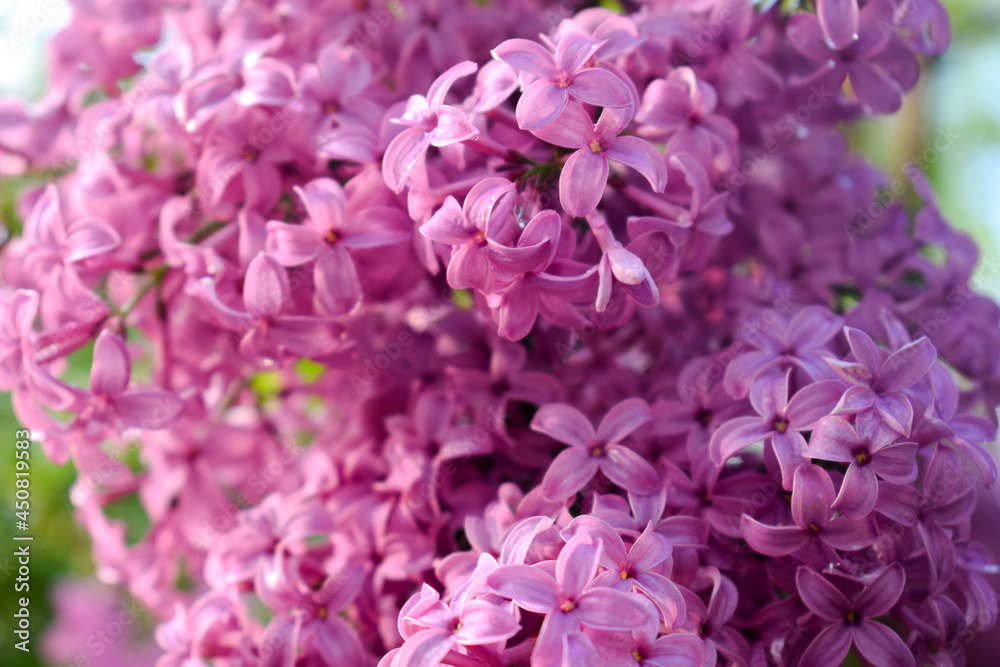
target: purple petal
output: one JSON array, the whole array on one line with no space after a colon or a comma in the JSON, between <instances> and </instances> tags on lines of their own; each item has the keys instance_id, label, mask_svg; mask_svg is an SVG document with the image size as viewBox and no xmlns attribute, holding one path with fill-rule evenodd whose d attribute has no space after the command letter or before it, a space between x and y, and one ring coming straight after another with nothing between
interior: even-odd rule
<instances>
[{"instance_id":1,"label":"purple petal","mask_svg":"<svg viewBox=\"0 0 1000 667\"><path fill-rule=\"evenodd\" d=\"M594 542L599 541L604 545L599 563L603 567L618 571L627 566L627 554L625 546L619 533L606 522L594 516L584 515L575 518L560 534L568 541L577 535L583 534L589 537Z\"/></svg>"},{"instance_id":2,"label":"purple petal","mask_svg":"<svg viewBox=\"0 0 1000 667\"><path fill-rule=\"evenodd\" d=\"M874 377L870 371L861 364L839 360L827 357L825 361L835 373L846 381L854 385L866 387L872 383Z\"/></svg>"},{"instance_id":3,"label":"purple petal","mask_svg":"<svg viewBox=\"0 0 1000 667\"><path fill-rule=\"evenodd\" d=\"M602 43L585 33L579 32L570 32L561 38L556 48L555 60L560 70L569 73L576 73L595 53Z\"/></svg>"},{"instance_id":4,"label":"purple petal","mask_svg":"<svg viewBox=\"0 0 1000 667\"><path fill-rule=\"evenodd\" d=\"M903 92L896 80L874 65L869 59L856 59L850 63L849 68L850 83L859 101L876 114L889 114L899 110L902 105Z\"/></svg>"},{"instance_id":5,"label":"purple petal","mask_svg":"<svg viewBox=\"0 0 1000 667\"><path fill-rule=\"evenodd\" d=\"M558 587L554 578L542 570L528 565L513 564L502 566L488 575L487 584L491 590L502 597L512 600L523 609L536 613L547 614L559 605Z\"/></svg>"},{"instance_id":6,"label":"purple petal","mask_svg":"<svg viewBox=\"0 0 1000 667\"><path fill-rule=\"evenodd\" d=\"M602 545L600 541L594 541L587 533L582 533L573 536L562 549L556 564L555 575L561 593L574 599L580 596L593 580L597 572L602 550Z\"/></svg>"},{"instance_id":7,"label":"purple petal","mask_svg":"<svg viewBox=\"0 0 1000 667\"><path fill-rule=\"evenodd\" d=\"M831 507L840 511L847 517L851 519L860 519L866 517L874 509L878 495L878 482L871 465L861 466L856 463L850 465L846 473L836 500Z\"/></svg>"},{"instance_id":8,"label":"purple petal","mask_svg":"<svg viewBox=\"0 0 1000 667\"><path fill-rule=\"evenodd\" d=\"M444 102L448 92L456 80L472 74L477 71L478 67L473 61L464 61L453 66L441 74L434 82L428 90L427 99L429 109L433 112L438 112Z\"/></svg>"},{"instance_id":9,"label":"purple petal","mask_svg":"<svg viewBox=\"0 0 1000 667\"><path fill-rule=\"evenodd\" d=\"M408 215L400 209L386 206L374 206L355 213L346 224L340 228L340 243L347 248L371 248L403 242L412 235L412 223Z\"/></svg>"},{"instance_id":10,"label":"purple petal","mask_svg":"<svg viewBox=\"0 0 1000 667\"><path fill-rule=\"evenodd\" d=\"M273 258L261 252L251 262L247 269L244 281L243 298L246 309L253 316L275 317L281 313L290 297L290 288L287 274L284 268Z\"/></svg>"},{"instance_id":11,"label":"purple petal","mask_svg":"<svg viewBox=\"0 0 1000 667\"><path fill-rule=\"evenodd\" d=\"M788 338L790 343L800 350L810 350L824 346L842 330L844 320L823 306L808 306L797 313L791 320L788 330Z\"/></svg>"},{"instance_id":12,"label":"purple petal","mask_svg":"<svg viewBox=\"0 0 1000 667\"><path fill-rule=\"evenodd\" d=\"M796 573L796 586L803 603L812 611L824 620L836 623L842 622L846 613L851 610L852 606L842 592L821 575L808 567L799 567Z\"/></svg>"},{"instance_id":13,"label":"purple petal","mask_svg":"<svg viewBox=\"0 0 1000 667\"><path fill-rule=\"evenodd\" d=\"M596 435L598 440L603 443L610 444L618 443L639 427L646 423L650 418L650 410L648 404L640 398L632 398L621 401L611 408L599 424Z\"/></svg>"},{"instance_id":14,"label":"purple petal","mask_svg":"<svg viewBox=\"0 0 1000 667\"><path fill-rule=\"evenodd\" d=\"M847 414L854 414L873 407L876 397L873 391L866 386L853 386L846 390L832 413L836 415Z\"/></svg>"},{"instance_id":15,"label":"purple petal","mask_svg":"<svg viewBox=\"0 0 1000 667\"><path fill-rule=\"evenodd\" d=\"M903 394L896 393L883 396L876 396L874 400L874 407L878 417L884 422L885 426L899 434L905 436L911 433L913 418L913 410L909 399Z\"/></svg>"},{"instance_id":16,"label":"purple petal","mask_svg":"<svg viewBox=\"0 0 1000 667\"><path fill-rule=\"evenodd\" d=\"M329 315L338 316L352 312L362 299L362 290L353 259L343 247L338 245L329 248L317 261L314 272L316 287L316 300L323 312Z\"/></svg>"},{"instance_id":17,"label":"purple petal","mask_svg":"<svg viewBox=\"0 0 1000 667\"><path fill-rule=\"evenodd\" d=\"M651 521L629 550L629 560L634 568L641 570L651 569L668 559L672 553L672 544L664 537L655 531Z\"/></svg>"},{"instance_id":18,"label":"purple petal","mask_svg":"<svg viewBox=\"0 0 1000 667\"><path fill-rule=\"evenodd\" d=\"M464 112L454 107L444 106L439 110L437 126L429 134L430 145L442 147L479 137L479 131Z\"/></svg>"},{"instance_id":19,"label":"purple petal","mask_svg":"<svg viewBox=\"0 0 1000 667\"><path fill-rule=\"evenodd\" d=\"M430 134L421 127L413 127L405 130L395 137L386 150L383 160L383 175L387 186L393 191L399 193L404 188L406 177L423 157L431 141Z\"/></svg>"},{"instance_id":20,"label":"purple petal","mask_svg":"<svg viewBox=\"0 0 1000 667\"><path fill-rule=\"evenodd\" d=\"M642 571L638 573L634 579L634 586L649 598L658 609L664 622L668 628L672 628L683 619L686 613L686 605L682 594L676 585L666 577L655 573Z\"/></svg>"},{"instance_id":21,"label":"purple petal","mask_svg":"<svg viewBox=\"0 0 1000 667\"><path fill-rule=\"evenodd\" d=\"M874 618L887 613L896 603L901 595L905 585L906 577L902 566L898 563L894 563L882 571L880 575L865 588L855 601L854 607L861 618Z\"/></svg>"},{"instance_id":22,"label":"purple petal","mask_svg":"<svg viewBox=\"0 0 1000 667\"><path fill-rule=\"evenodd\" d=\"M510 612L481 600L474 600L463 604L461 615L462 628L453 635L458 643L465 645L480 645L501 642L516 634L520 626Z\"/></svg>"},{"instance_id":23,"label":"purple petal","mask_svg":"<svg viewBox=\"0 0 1000 667\"><path fill-rule=\"evenodd\" d=\"M871 621L860 624L853 629L854 643L859 654L871 664L888 667L914 667L915 663L913 654L898 634L883 624Z\"/></svg>"},{"instance_id":24,"label":"purple petal","mask_svg":"<svg viewBox=\"0 0 1000 667\"><path fill-rule=\"evenodd\" d=\"M432 215L430 219L420 227L421 234L435 241L448 245L459 245L466 242L474 236L477 230L469 224L461 207L455 198L449 195L439 210Z\"/></svg>"},{"instance_id":25,"label":"purple petal","mask_svg":"<svg viewBox=\"0 0 1000 667\"><path fill-rule=\"evenodd\" d=\"M822 532L822 540L837 549L845 551L854 551L862 549L874 543L879 536L872 517L856 520L841 517L830 523Z\"/></svg>"},{"instance_id":26,"label":"purple petal","mask_svg":"<svg viewBox=\"0 0 1000 667\"><path fill-rule=\"evenodd\" d=\"M497 329L498 334L510 340L520 340L529 334L539 314L539 299L535 288L527 279L518 278L503 297L503 301L500 307Z\"/></svg>"},{"instance_id":27,"label":"purple petal","mask_svg":"<svg viewBox=\"0 0 1000 667\"><path fill-rule=\"evenodd\" d=\"M836 416L828 416L819 420L810 438L807 453L809 457L830 461L847 463L854 462L853 452L860 442L853 426L843 418Z\"/></svg>"},{"instance_id":28,"label":"purple petal","mask_svg":"<svg viewBox=\"0 0 1000 667\"><path fill-rule=\"evenodd\" d=\"M912 386L925 376L938 357L933 343L927 337L923 337L911 343L893 353L882 366L879 372L879 384L883 392L900 392Z\"/></svg>"},{"instance_id":29,"label":"purple petal","mask_svg":"<svg viewBox=\"0 0 1000 667\"><path fill-rule=\"evenodd\" d=\"M339 331L330 323L315 317L305 316L285 316L276 321L272 326L276 342L289 352L308 358L316 358L332 352L342 345Z\"/></svg>"},{"instance_id":30,"label":"purple petal","mask_svg":"<svg viewBox=\"0 0 1000 667\"><path fill-rule=\"evenodd\" d=\"M825 43L823 31L816 16L805 12L797 12L789 20L785 30L788 40L796 50L814 62L826 62L832 55Z\"/></svg>"},{"instance_id":31,"label":"purple petal","mask_svg":"<svg viewBox=\"0 0 1000 667\"><path fill-rule=\"evenodd\" d=\"M565 148L571 148L575 149L587 147L596 137L594 125L589 114L577 103L568 103L560 115L557 121L535 129L533 133L539 138L548 143Z\"/></svg>"},{"instance_id":32,"label":"purple petal","mask_svg":"<svg viewBox=\"0 0 1000 667\"><path fill-rule=\"evenodd\" d=\"M554 502L561 502L571 497L591 480L599 468L598 458L593 456L585 449L577 447L572 447L561 452L551 463L542 482L542 493L545 498Z\"/></svg>"},{"instance_id":33,"label":"purple petal","mask_svg":"<svg viewBox=\"0 0 1000 667\"><path fill-rule=\"evenodd\" d=\"M93 357L90 378L90 389L95 396L103 396L116 397L123 393L129 382L131 369L129 356L124 341L108 330L104 330L99 335L94 346Z\"/></svg>"},{"instance_id":34,"label":"purple petal","mask_svg":"<svg viewBox=\"0 0 1000 667\"><path fill-rule=\"evenodd\" d=\"M662 485L660 478L656 471L646 459L630 449L622 445L607 445L605 449L605 457L596 459L601 470L612 482L631 492L647 495L655 493Z\"/></svg>"},{"instance_id":35,"label":"purple petal","mask_svg":"<svg viewBox=\"0 0 1000 667\"><path fill-rule=\"evenodd\" d=\"M884 447L873 453L870 466L879 477L894 482L906 484L912 482L917 474L916 461L918 446L914 443L899 443Z\"/></svg>"},{"instance_id":36,"label":"purple petal","mask_svg":"<svg viewBox=\"0 0 1000 667\"><path fill-rule=\"evenodd\" d=\"M724 379L724 387L731 396L738 399L746 397L750 390L753 380L765 369L772 364L777 363L779 357L770 351L751 351L736 357L727 367Z\"/></svg>"},{"instance_id":37,"label":"purple petal","mask_svg":"<svg viewBox=\"0 0 1000 667\"><path fill-rule=\"evenodd\" d=\"M793 553L807 544L809 540L808 535L796 526L770 526L763 524L748 516L743 514L740 527L744 539L756 552L773 557L783 556Z\"/></svg>"},{"instance_id":38,"label":"purple petal","mask_svg":"<svg viewBox=\"0 0 1000 667\"><path fill-rule=\"evenodd\" d=\"M820 528L827 525L831 512L830 508L836 497L836 492L829 474L819 466L808 463L797 470L794 477L792 495L792 513L795 523L804 530L813 526Z\"/></svg>"},{"instance_id":39,"label":"purple petal","mask_svg":"<svg viewBox=\"0 0 1000 667\"><path fill-rule=\"evenodd\" d=\"M555 75L556 71L554 56L537 42L524 39L510 39L497 46L492 52L493 57L507 64L516 69L544 79Z\"/></svg>"},{"instance_id":40,"label":"purple petal","mask_svg":"<svg viewBox=\"0 0 1000 667\"><path fill-rule=\"evenodd\" d=\"M624 107L632 104L632 97L628 87L620 78L610 71L602 68L587 68L576 73L571 84L565 89L576 99L582 102L601 107Z\"/></svg>"},{"instance_id":41,"label":"purple petal","mask_svg":"<svg viewBox=\"0 0 1000 667\"><path fill-rule=\"evenodd\" d=\"M578 597L576 615L582 624L595 628L609 630L625 630L644 626L648 618L648 612L654 608L648 606L643 597L606 588L591 588Z\"/></svg>"},{"instance_id":42,"label":"purple petal","mask_svg":"<svg viewBox=\"0 0 1000 667\"><path fill-rule=\"evenodd\" d=\"M455 642L454 638L444 630L438 629L429 629L418 632L407 639L395 659L394 664L410 667L434 667L440 664ZM335 662L340 660L341 656L334 656Z\"/></svg>"},{"instance_id":43,"label":"purple petal","mask_svg":"<svg viewBox=\"0 0 1000 667\"><path fill-rule=\"evenodd\" d=\"M488 240L485 250L486 255L499 268L511 274L534 273L539 271L548 265L552 252L552 241L546 241L533 245L513 248Z\"/></svg>"},{"instance_id":44,"label":"purple petal","mask_svg":"<svg viewBox=\"0 0 1000 667\"><path fill-rule=\"evenodd\" d=\"M567 106L569 99L569 93L567 88L561 88L547 79L540 79L535 81L526 88L518 102L516 109L516 118L520 127L525 130L533 131L548 126L558 119L560 115Z\"/></svg>"},{"instance_id":45,"label":"purple petal","mask_svg":"<svg viewBox=\"0 0 1000 667\"><path fill-rule=\"evenodd\" d=\"M874 376L882 365L882 358L881 353L870 336L859 329L844 326L844 332L853 353L858 362L871 374Z\"/></svg>"},{"instance_id":46,"label":"purple petal","mask_svg":"<svg viewBox=\"0 0 1000 667\"><path fill-rule=\"evenodd\" d=\"M543 433L561 442L578 447L589 447L597 442L597 436L589 420L577 409L565 404L548 404L538 410L531 424L532 430Z\"/></svg>"},{"instance_id":47,"label":"purple petal","mask_svg":"<svg viewBox=\"0 0 1000 667\"><path fill-rule=\"evenodd\" d=\"M842 50L854 43L857 39L859 16L858 0L817 0L816 9L820 24L824 34L826 42L831 49Z\"/></svg>"},{"instance_id":48,"label":"purple petal","mask_svg":"<svg viewBox=\"0 0 1000 667\"><path fill-rule=\"evenodd\" d=\"M600 656L594 642L585 634L581 632L572 632L563 636L563 646L561 667L575 667L583 665L599 665Z\"/></svg>"},{"instance_id":49,"label":"purple petal","mask_svg":"<svg viewBox=\"0 0 1000 667\"><path fill-rule=\"evenodd\" d=\"M732 456L748 446L765 439L772 431L771 426L758 417L739 417L726 422L716 430L711 439L709 446L712 458L715 463L720 465Z\"/></svg>"},{"instance_id":50,"label":"purple petal","mask_svg":"<svg viewBox=\"0 0 1000 667\"><path fill-rule=\"evenodd\" d=\"M68 263L82 261L110 251L119 246L122 240L117 231L106 222L91 218L77 220L69 228L66 242L67 248L64 260Z\"/></svg>"},{"instance_id":51,"label":"purple petal","mask_svg":"<svg viewBox=\"0 0 1000 667\"><path fill-rule=\"evenodd\" d=\"M814 383L805 387L796 393L789 402L785 414L792 428L799 430L811 430L818 420L830 414L837 405L844 392L844 386L839 380L827 380Z\"/></svg>"},{"instance_id":52,"label":"purple petal","mask_svg":"<svg viewBox=\"0 0 1000 667\"><path fill-rule=\"evenodd\" d=\"M607 158L617 163L625 165L637 171L644 176L653 190L657 192L662 192L666 184L667 178L667 168L662 156L651 143L641 138L628 136L614 138L605 152Z\"/></svg>"},{"instance_id":53,"label":"purple petal","mask_svg":"<svg viewBox=\"0 0 1000 667\"><path fill-rule=\"evenodd\" d=\"M608 178L609 168L607 159L603 154L584 147L572 154L564 166L559 183L560 201L566 213L574 217L583 217L595 209L601 201Z\"/></svg>"},{"instance_id":54,"label":"purple petal","mask_svg":"<svg viewBox=\"0 0 1000 667\"><path fill-rule=\"evenodd\" d=\"M799 665L813 667L839 667L847 656L852 644L852 631L840 623L825 628L815 637L799 660Z\"/></svg>"},{"instance_id":55,"label":"purple petal","mask_svg":"<svg viewBox=\"0 0 1000 667\"><path fill-rule=\"evenodd\" d=\"M499 561L501 565L516 564L522 564L535 537L549 528L554 524L553 519L546 517L531 517L521 521L512 528L504 539L501 548Z\"/></svg>"},{"instance_id":56,"label":"purple petal","mask_svg":"<svg viewBox=\"0 0 1000 667\"><path fill-rule=\"evenodd\" d=\"M265 249L267 253L280 263L286 266L297 266L308 262L315 258L321 248L321 237L314 228L301 225L293 225L277 221L269 221L267 225L267 235Z\"/></svg>"},{"instance_id":57,"label":"purple petal","mask_svg":"<svg viewBox=\"0 0 1000 667\"><path fill-rule=\"evenodd\" d=\"M146 430L155 430L167 427L179 417L183 410L183 403L178 397L171 393L160 391L137 391L121 395L115 402L116 415L126 427L139 428Z\"/></svg>"},{"instance_id":58,"label":"purple petal","mask_svg":"<svg viewBox=\"0 0 1000 667\"><path fill-rule=\"evenodd\" d=\"M807 448L807 444L803 436L796 431L789 431L785 433L772 433L769 442L778 461L780 468L783 487L787 490L791 490L794 477L797 469L806 464L804 456Z\"/></svg>"}]
</instances>

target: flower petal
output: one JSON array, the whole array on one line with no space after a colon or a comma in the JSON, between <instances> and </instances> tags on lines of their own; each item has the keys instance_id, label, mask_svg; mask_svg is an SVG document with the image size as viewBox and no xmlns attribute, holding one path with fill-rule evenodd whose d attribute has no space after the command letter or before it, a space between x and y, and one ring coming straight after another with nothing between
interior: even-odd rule
<instances>
[{"instance_id":1,"label":"flower petal","mask_svg":"<svg viewBox=\"0 0 1000 667\"><path fill-rule=\"evenodd\" d=\"M513 600L519 607L532 612L546 614L556 608L559 604L557 583L553 577L542 570L528 565L513 564L500 567L488 575L487 584L491 590L502 597Z\"/></svg>"},{"instance_id":2,"label":"flower petal","mask_svg":"<svg viewBox=\"0 0 1000 667\"><path fill-rule=\"evenodd\" d=\"M883 572L865 588L855 601L854 608L862 618L873 618L884 615L896 604L904 589L906 578L905 572L899 563L894 563L882 571Z\"/></svg>"},{"instance_id":3,"label":"flower petal","mask_svg":"<svg viewBox=\"0 0 1000 667\"><path fill-rule=\"evenodd\" d=\"M547 79L538 79L527 87L518 101L515 112L516 118L521 129L532 131L545 127L557 120L569 102L569 94L567 88L561 88Z\"/></svg>"},{"instance_id":4,"label":"flower petal","mask_svg":"<svg viewBox=\"0 0 1000 667\"><path fill-rule=\"evenodd\" d=\"M821 575L808 567L799 567L796 573L796 587L802 601L807 607L821 618L827 621L838 623L842 622L846 613L851 610L852 606L843 593Z\"/></svg>"},{"instance_id":5,"label":"flower petal","mask_svg":"<svg viewBox=\"0 0 1000 667\"><path fill-rule=\"evenodd\" d=\"M596 436L601 443L612 444L619 442L650 419L650 409L647 403L639 398L629 398L618 403L609 410L598 426Z\"/></svg>"},{"instance_id":6,"label":"flower petal","mask_svg":"<svg viewBox=\"0 0 1000 667\"><path fill-rule=\"evenodd\" d=\"M807 544L809 539L806 533L796 526L770 526L763 524L748 516L742 515L740 527L744 540L758 553L774 557L783 556L793 553Z\"/></svg>"},{"instance_id":7,"label":"flower petal","mask_svg":"<svg viewBox=\"0 0 1000 667\"><path fill-rule=\"evenodd\" d=\"M597 459L601 470L612 482L629 491L643 495L649 495L654 493L663 485L656 471L646 459L630 449L622 445L608 445L605 449L605 457Z\"/></svg>"},{"instance_id":8,"label":"flower petal","mask_svg":"<svg viewBox=\"0 0 1000 667\"><path fill-rule=\"evenodd\" d=\"M545 498L554 502L561 502L571 497L591 480L599 468L598 458L593 456L585 449L577 447L572 447L561 452L555 458L549 466L542 483L542 493Z\"/></svg>"}]
</instances>

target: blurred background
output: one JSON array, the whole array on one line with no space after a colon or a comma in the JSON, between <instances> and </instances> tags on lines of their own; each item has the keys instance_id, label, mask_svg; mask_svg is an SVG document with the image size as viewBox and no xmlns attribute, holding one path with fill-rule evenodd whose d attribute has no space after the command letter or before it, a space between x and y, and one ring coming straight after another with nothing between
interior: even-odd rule
<instances>
[{"instance_id":1,"label":"blurred background","mask_svg":"<svg viewBox=\"0 0 1000 667\"><path fill-rule=\"evenodd\" d=\"M927 165L945 217L978 240L981 254L976 287L1000 300L1000 0L942 0L952 16L952 46L943 58L926 63L925 75L898 115L852 127L850 140L878 166L903 182L903 165L921 156L941 132L955 138L950 147ZM0 665L7 667L48 666L101 667L106 665L151 666L152 657L127 639L106 642L101 633L114 634L116 617L130 622L117 629L128 637L149 637L153 623L126 598L94 588L91 607L71 610L49 637L57 645L59 637L89 648L81 653L57 656L57 662L40 662L44 630L50 623L59 580L82 580L93 574L89 542L74 522L67 492L75 474L71 466L55 467L37 448L32 451L31 546L31 654L13 649L18 639L10 635L15 599L12 580L16 577L16 563L10 551L14 500L11 485L4 481L0 507L0 619ZM45 46L47 38L68 21L69 10L66 0L0 0L0 97L39 98L45 87ZM0 439L12 440L17 427L8 396L0 396ZM0 457L0 480L14 479L12 457L5 446ZM78 385L87 384L88 351L82 349L77 370L81 377L67 378ZM67 585L90 586L86 582Z\"/></svg>"}]
</instances>

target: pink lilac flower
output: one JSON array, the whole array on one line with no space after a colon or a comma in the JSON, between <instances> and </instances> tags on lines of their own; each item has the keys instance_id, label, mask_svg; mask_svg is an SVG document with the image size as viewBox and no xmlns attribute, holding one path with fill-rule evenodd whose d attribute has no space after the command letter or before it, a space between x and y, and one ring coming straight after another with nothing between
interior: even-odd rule
<instances>
[{"instance_id":1,"label":"pink lilac flower","mask_svg":"<svg viewBox=\"0 0 1000 667\"><path fill-rule=\"evenodd\" d=\"M571 98L583 103L612 108L626 107L633 103L629 87L611 71L597 67L588 67L587 63L604 43L582 33L570 33L560 39L556 45L553 53L533 41L521 39L508 40L492 51L493 57L536 79L524 89L517 106L517 119L521 129L537 130L551 123L561 115Z\"/></svg>"},{"instance_id":2,"label":"pink lilac flower","mask_svg":"<svg viewBox=\"0 0 1000 667\"><path fill-rule=\"evenodd\" d=\"M589 419L573 407L563 404L550 404L541 408L532 420L532 428L570 446L556 457L549 467L543 482L543 493L548 499L559 500L568 498L579 491L599 470L615 483L631 491L646 495L654 492L659 483L659 476L649 463L631 449L619 443L650 419L648 405L640 399L633 398L622 401L609 410L595 431Z\"/></svg>"},{"instance_id":3,"label":"pink lilac flower","mask_svg":"<svg viewBox=\"0 0 1000 667\"><path fill-rule=\"evenodd\" d=\"M804 557L807 563L815 566L839 560L834 550L855 551L872 544L878 536L874 523L868 515L861 519L852 519L845 517L834 518L833 504L837 496L828 473L816 465L808 464L797 468L793 482L791 515L794 525L770 526L744 514L741 525L744 538L755 551L771 556L784 556L805 548Z\"/></svg>"},{"instance_id":4,"label":"pink lilac flower","mask_svg":"<svg viewBox=\"0 0 1000 667\"><path fill-rule=\"evenodd\" d=\"M602 550L601 541L593 542L589 536L581 534L570 539L563 547L552 574L539 567L524 565L509 565L501 567L488 576L487 585L498 595L512 600L523 610L545 615L538 641L532 653L532 664L540 666L563 664L564 637L585 628L612 630L623 630L645 624L648 614L641 597L611 589L592 585L598 566Z\"/></svg>"},{"instance_id":5,"label":"pink lilac flower","mask_svg":"<svg viewBox=\"0 0 1000 667\"><path fill-rule=\"evenodd\" d=\"M808 385L790 397L791 372L768 375L758 379L751 387L750 401L758 417L738 417L723 424L712 436L709 446L713 461L720 464L750 445L763 441L772 448L779 464L784 487L790 491L795 470L805 461L801 458L808 444L800 432L812 430L817 421L831 412L843 390L843 385L837 380L822 381Z\"/></svg>"},{"instance_id":6,"label":"pink lilac flower","mask_svg":"<svg viewBox=\"0 0 1000 667\"><path fill-rule=\"evenodd\" d=\"M803 601L814 614L830 624L812 641L800 660L802 665L840 665L853 645L866 660L878 665L915 665L913 657L900 637L884 624L873 620L889 611L903 593L906 577L899 563L894 563L865 585L864 590L852 601L820 574L807 568L799 568L796 574L796 586Z\"/></svg>"},{"instance_id":7,"label":"pink lilac flower","mask_svg":"<svg viewBox=\"0 0 1000 667\"><path fill-rule=\"evenodd\" d=\"M808 448L804 455L810 458L849 464L837 499L831 507L842 512L847 517L856 519L869 515L875 507L878 495L878 478L905 485L912 482L917 474L916 461L917 447L916 443L896 442L898 434L880 427L879 421L869 414L862 414L857 417L857 429L844 419L834 416L825 417L818 422L811 436Z\"/></svg>"},{"instance_id":8,"label":"pink lilac flower","mask_svg":"<svg viewBox=\"0 0 1000 667\"><path fill-rule=\"evenodd\" d=\"M475 63L467 61L454 66L440 76L430 88L426 97L417 95L410 98L398 123L409 126L395 137L389 145L383 159L383 173L386 184L393 190L399 193L405 186L407 177L423 157L429 146L446 146L477 137L480 133L462 110L444 103L451 88L457 79L471 74L477 70Z\"/></svg>"},{"instance_id":9,"label":"pink lilac flower","mask_svg":"<svg viewBox=\"0 0 1000 667\"><path fill-rule=\"evenodd\" d=\"M583 216L594 210L600 202L609 176L610 162L621 164L637 171L645 178L654 191L661 193L666 183L666 167L661 154L652 144L640 138L631 136L619 136L630 120L631 113L623 110L605 109L595 125L581 105L569 103L556 121L534 131L540 138L554 145L577 150L567 159L562 171L559 188L560 201L566 212L573 216Z\"/></svg>"},{"instance_id":10,"label":"pink lilac flower","mask_svg":"<svg viewBox=\"0 0 1000 667\"><path fill-rule=\"evenodd\" d=\"M909 400L902 392L917 383L928 371L937 358L936 350L930 340L925 337L911 343L890 354L886 350L876 347L870 336L859 330L845 326L845 333L855 358L852 362L830 359L826 361L839 376L852 385L841 398L835 409L835 414L852 414L872 409L889 428L902 435L908 435L912 427L913 411Z\"/></svg>"}]
</instances>

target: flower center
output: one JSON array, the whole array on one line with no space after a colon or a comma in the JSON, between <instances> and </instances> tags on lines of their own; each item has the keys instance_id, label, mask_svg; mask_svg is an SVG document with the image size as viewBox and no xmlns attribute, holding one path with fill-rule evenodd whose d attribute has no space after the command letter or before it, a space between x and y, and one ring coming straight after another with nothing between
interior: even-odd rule
<instances>
[{"instance_id":1,"label":"flower center","mask_svg":"<svg viewBox=\"0 0 1000 667\"><path fill-rule=\"evenodd\" d=\"M595 139L589 143L590 150L594 153L600 153L603 149L600 141Z\"/></svg>"},{"instance_id":2,"label":"flower center","mask_svg":"<svg viewBox=\"0 0 1000 667\"><path fill-rule=\"evenodd\" d=\"M332 229L325 234L324 239L326 243L330 245L334 245L338 242L339 238L338 234Z\"/></svg>"},{"instance_id":3,"label":"flower center","mask_svg":"<svg viewBox=\"0 0 1000 667\"><path fill-rule=\"evenodd\" d=\"M569 76L564 73L559 73L554 80L554 82L558 88L563 89L568 87L571 83Z\"/></svg>"},{"instance_id":4,"label":"flower center","mask_svg":"<svg viewBox=\"0 0 1000 667\"><path fill-rule=\"evenodd\" d=\"M589 452L591 456L595 457L599 457L604 455L604 448L602 444L594 444L589 448Z\"/></svg>"},{"instance_id":5,"label":"flower center","mask_svg":"<svg viewBox=\"0 0 1000 667\"><path fill-rule=\"evenodd\" d=\"M779 418L774 419L773 425L773 429L779 433L783 434L786 433L790 425L789 421L783 418Z\"/></svg>"},{"instance_id":6,"label":"flower center","mask_svg":"<svg viewBox=\"0 0 1000 667\"><path fill-rule=\"evenodd\" d=\"M567 613L574 611L577 607L576 603L572 600L567 600L562 602L559 606L559 608L562 612Z\"/></svg>"},{"instance_id":7,"label":"flower center","mask_svg":"<svg viewBox=\"0 0 1000 667\"><path fill-rule=\"evenodd\" d=\"M448 627L449 633L455 633L462 629L462 622L456 619L451 621Z\"/></svg>"},{"instance_id":8,"label":"flower center","mask_svg":"<svg viewBox=\"0 0 1000 667\"><path fill-rule=\"evenodd\" d=\"M856 612L852 610L845 613L845 624L852 625L856 623Z\"/></svg>"},{"instance_id":9,"label":"flower center","mask_svg":"<svg viewBox=\"0 0 1000 667\"><path fill-rule=\"evenodd\" d=\"M642 654L640 652L638 648L631 653L631 655L636 661L637 662L642 662L643 658Z\"/></svg>"},{"instance_id":10,"label":"flower center","mask_svg":"<svg viewBox=\"0 0 1000 667\"><path fill-rule=\"evenodd\" d=\"M708 427L710 424L713 416L712 411L702 408L696 413L694 419L704 427Z\"/></svg>"},{"instance_id":11,"label":"flower center","mask_svg":"<svg viewBox=\"0 0 1000 667\"><path fill-rule=\"evenodd\" d=\"M859 466L864 466L868 464L871 459L870 455L868 451L863 449L858 451L854 453L854 457L857 462Z\"/></svg>"},{"instance_id":12,"label":"flower center","mask_svg":"<svg viewBox=\"0 0 1000 667\"><path fill-rule=\"evenodd\" d=\"M620 577L623 581L628 579L630 575L628 570L622 570L620 573Z\"/></svg>"},{"instance_id":13,"label":"flower center","mask_svg":"<svg viewBox=\"0 0 1000 667\"><path fill-rule=\"evenodd\" d=\"M808 532L813 536L817 536L820 532L820 528L814 523L810 523L808 527Z\"/></svg>"},{"instance_id":14,"label":"flower center","mask_svg":"<svg viewBox=\"0 0 1000 667\"><path fill-rule=\"evenodd\" d=\"M333 102L327 102L324 107L324 112L329 115L338 112L339 108L337 104Z\"/></svg>"}]
</instances>

